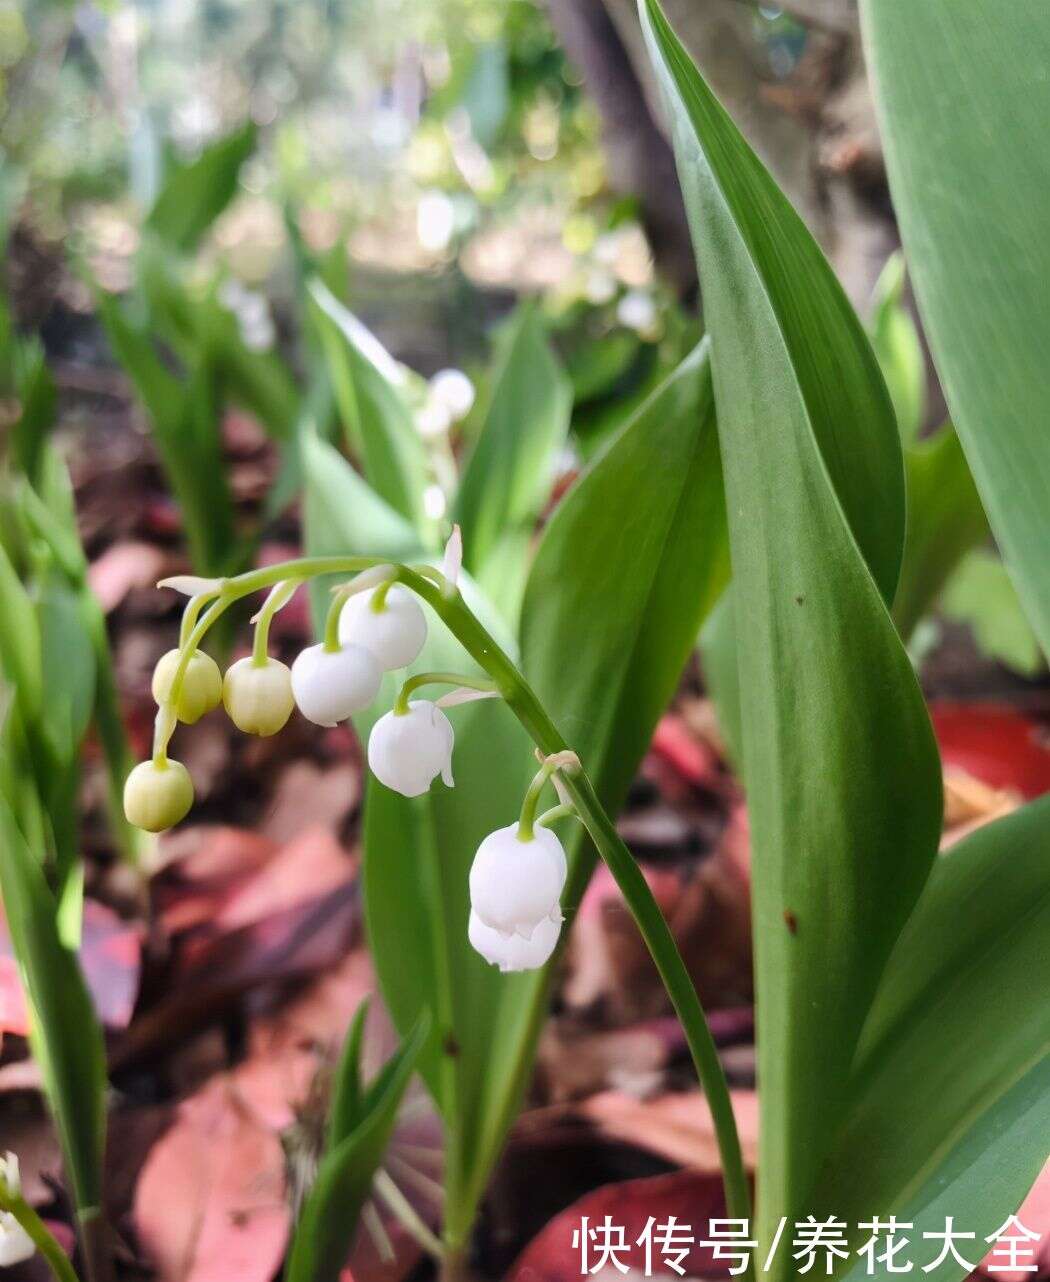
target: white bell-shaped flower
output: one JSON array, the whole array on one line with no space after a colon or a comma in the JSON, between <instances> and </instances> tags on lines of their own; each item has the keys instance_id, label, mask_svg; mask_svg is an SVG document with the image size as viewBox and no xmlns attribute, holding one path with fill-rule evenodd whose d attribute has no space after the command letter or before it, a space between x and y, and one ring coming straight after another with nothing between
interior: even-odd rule
<instances>
[{"instance_id":1,"label":"white bell-shaped flower","mask_svg":"<svg viewBox=\"0 0 1050 1282\"><path fill-rule=\"evenodd\" d=\"M414 797L426 793L439 773L447 787L454 786L451 763L454 740L454 729L447 717L433 702L426 700L412 700L406 713L388 712L373 725L368 744L368 763L375 776L387 787L407 797Z\"/></svg>"},{"instance_id":2,"label":"white bell-shaped flower","mask_svg":"<svg viewBox=\"0 0 1050 1282\"><path fill-rule=\"evenodd\" d=\"M564 849L556 835L547 828L535 826L531 840L519 840L518 822L489 834L478 848L469 876L471 905L483 924L506 935L515 934L530 941L535 930L545 919L560 920L560 897L566 879L567 865Z\"/></svg>"},{"instance_id":3,"label":"white bell-shaped flower","mask_svg":"<svg viewBox=\"0 0 1050 1282\"><path fill-rule=\"evenodd\" d=\"M549 959L559 939L562 921L547 916L537 925L529 939L525 939L516 934L506 935L486 925L474 911L470 912L468 935L472 947L489 963L498 966L503 973L540 969Z\"/></svg>"},{"instance_id":4,"label":"white bell-shaped flower","mask_svg":"<svg viewBox=\"0 0 1050 1282\"><path fill-rule=\"evenodd\" d=\"M306 718L322 726L333 726L367 707L377 695L382 677L378 662L370 651L357 644L345 643L336 650L328 651L322 643L303 650L296 659L291 670L292 687L295 703Z\"/></svg>"},{"instance_id":5,"label":"white bell-shaped flower","mask_svg":"<svg viewBox=\"0 0 1050 1282\"><path fill-rule=\"evenodd\" d=\"M378 588L370 592L360 592L350 597L343 606L339 621L339 639L342 644L355 644L370 651L384 671L408 667L420 654L427 637L427 623L423 610L414 593L401 585L394 585L387 590L382 606L376 610L374 602Z\"/></svg>"},{"instance_id":6,"label":"white bell-shaped flower","mask_svg":"<svg viewBox=\"0 0 1050 1282\"><path fill-rule=\"evenodd\" d=\"M13 1214L0 1211L0 1267L13 1266L31 1258L35 1252L35 1244ZM21 1194L19 1163L16 1154L9 1152L0 1161L0 1180L10 1196L17 1197Z\"/></svg>"}]
</instances>

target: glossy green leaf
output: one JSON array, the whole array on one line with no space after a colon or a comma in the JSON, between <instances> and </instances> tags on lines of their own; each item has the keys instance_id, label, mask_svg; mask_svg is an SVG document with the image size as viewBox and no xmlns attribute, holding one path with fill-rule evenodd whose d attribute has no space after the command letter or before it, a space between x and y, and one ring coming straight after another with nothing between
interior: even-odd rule
<instances>
[{"instance_id":1,"label":"glossy green leaf","mask_svg":"<svg viewBox=\"0 0 1050 1282\"><path fill-rule=\"evenodd\" d=\"M885 146L890 185L920 311L949 406L998 543L1045 652L1050 648L1050 562L1047 557L1047 495L1050 491L1050 436L1046 429L1050 389L1050 292L1050 246L1045 227L1050 177L1043 161L1050 97L1046 68L1050 13L1042 0L1020 0L992 7L980 0L961 0L948 6L901 0L865 0L861 5L865 42Z\"/></svg>"},{"instance_id":2,"label":"glossy green leaf","mask_svg":"<svg viewBox=\"0 0 1050 1282\"><path fill-rule=\"evenodd\" d=\"M733 592L753 854L759 1072L761 1087L759 1240L769 1242L778 1219L808 1214L814 1184L844 1111L855 1044L886 960L921 891L937 848L941 809L940 769L935 743L914 674L885 608L895 592L904 538L904 490L900 442L891 403L864 332L815 242L703 80L654 0L641 0L648 42L672 117L677 159L698 256L712 360L733 566Z\"/></svg>"},{"instance_id":3,"label":"glossy green leaf","mask_svg":"<svg viewBox=\"0 0 1050 1282\"><path fill-rule=\"evenodd\" d=\"M174 249L184 253L192 251L205 233L228 205L237 191L238 176L241 166L254 150L256 139L256 127L250 123L203 149L198 158L188 164L176 164L164 183L145 221L145 227Z\"/></svg>"},{"instance_id":4,"label":"glossy green leaf","mask_svg":"<svg viewBox=\"0 0 1050 1282\"><path fill-rule=\"evenodd\" d=\"M1044 997L1050 984L1050 868L1045 857L1050 841L1050 798L1044 798L978 830L939 859L916 909L895 948L862 1036L854 1078L855 1099L831 1160L820 1198L848 1220L901 1209L937 1190L942 1163L961 1145L974 1152L981 1131L988 1137L1011 1125L1017 1111L1033 1107L1026 1091L1009 1099L1011 1087L1050 1063L1050 1009ZM1018 1181L1033 1180L1046 1155L1046 1131L1020 1144L1002 1182L984 1166L968 1173L964 1165L952 1176L955 1193L998 1225L1018 1206Z\"/></svg>"},{"instance_id":5,"label":"glossy green leaf","mask_svg":"<svg viewBox=\"0 0 1050 1282\"><path fill-rule=\"evenodd\" d=\"M501 341L498 366L480 434L466 466L454 506L455 517L463 531L465 565L510 618L516 613L526 572L528 546L538 518L549 500L556 454L565 441L573 401L569 382L547 341L542 321L534 305L523 304Z\"/></svg>"},{"instance_id":6,"label":"glossy green leaf","mask_svg":"<svg viewBox=\"0 0 1050 1282\"><path fill-rule=\"evenodd\" d=\"M396 1123L398 1109L430 1031L430 1016L421 1016L409 1037L370 1085L360 1103L360 1115L350 1132L326 1150L297 1226L285 1274L287 1282L337 1282L343 1273L360 1214Z\"/></svg>"},{"instance_id":7,"label":"glossy green leaf","mask_svg":"<svg viewBox=\"0 0 1050 1282\"><path fill-rule=\"evenodd\" d=\"M956 433L948 423L934 435L909 447L905 453L907 484L907 532L901 574L893 604L893 618L906 642L923 616L930 610L948 579L966 553L988 537L988 522Z\"/></svg>"},{"instance_id":8,"label":"glossy green leaf","mask_svg":"<svg viewBox=\"0 0 1050 1282\"><path fill-rule=\"evenodd\" d=\"M426 483L425 454L408 404L397 384L398 366L370 331L338 301L323 283L315 279L308 287L313 306L311 314L320 334L336 401L350 448L358 455L365 478L383 500L421 532L429 525L423 510L423 494Z\"/></svg>"},{"instance_id":9,"label":"glossy green leaf","mask_svg":"<svg viewBox=\"0 0 1050 1282\"><path fill-rule=\"evenodd\" d=\"M33 1016L32 1046L43 1075L47 1097L57 1125L74 1200L82 1219L96 1214L101 1205L102 1158L105 1136L104 1121L105 1065L102 1035L76 959L60 942L56 917L56 904L45 881L40 860L28 848L6 800L0 798L0 893Z\"/></svg>"},{"instance_id":10,"label":"glossy green leaf","mask_svg":"<svg viewBox=\"0 0 1050 1282\"><path fill-rule=\"evenodd\" d=\"M948 583L942 599L942 611L948 617L968 624L981 651L1030 678L1046 666L1037 640L1023 611L1016 591L999 557L989 551L977 550L966 557Z\"/></svg>"}]
</instances>

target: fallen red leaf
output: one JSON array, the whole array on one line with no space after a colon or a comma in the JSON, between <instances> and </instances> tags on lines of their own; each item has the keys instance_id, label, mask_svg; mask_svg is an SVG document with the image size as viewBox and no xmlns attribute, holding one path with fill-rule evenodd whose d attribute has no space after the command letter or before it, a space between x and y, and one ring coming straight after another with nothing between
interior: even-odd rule
<instances>
[{"instance_id":1,"label":"fallen red leaf","mask_svg":"<svg viewBox=\"0 0 1050 1282\"><path fill-rule=\"evenodd\" d=\"M671 1269L662 1263L658 1247L654 1249L651 1261L647 1261L645 1247L636 1243L652 1216L659 1223L666 1223L672 1215L680 1225L690 1226L696 1240L707 1236L709 1219L725 1215L721 1177L715 1174L684 1171L607 1185L582 1197L548 1223L536 1238L530 1243L507 1274L508 1282L577 1282L584 1272L579 1245L573 1246L573 1234L579 1231L584 1218L590 1227L604 1225L607 1215L612 1226L623 1229L627 1249L617 1252L617 1259L638 1277L671 1274ZM693 1244L680 1264L689 1277L728 1277L727 1263L715 1260L712 1249ZM608 1276L620 1276L611 1260L608 1264ZM590 1265L599 1263L592 1246Z\"/></svg>"},{"instance_id":2,"label":"fallen red leaf","mask_svg":"<svg viewBox=\"0 0 1050 1282\"><path fill-rule=\"evenodd\" d=\"M133 1216L139 1239L163 1282L269 1282L281 1265L288 1239L291 1216L286 1202L284 1153L278 1135L257 1118L240 1097L232 1080L224 1076L209 1083L202 1091L179 1106L173 1126L152 1149L140 1175L135 1194Z\"/></svg>"},{"instance_id":3,"label":"fallen red leaf","mask_svg":"<svg viewBox=\"0 0 1050 1282\"><path fill-rule=\"evenodd\" d=\"M118 1031L126 1028L131 1019L139 988L141 964L141 932L137 926L125 923L109 908L93 900L86 900L84 904L80 964L97 1013L105 1026ZM0 911L0 1034L6 1032L21 1036L28 1035L28 1015L7 926Z\"/></svg>"},{"instance_id":4,"label":"fallen red leaf","mask_svg":"<svg viewBox=\"0 0 1050 1282\"><path fill-rule=\"evenodd\" d=\"M89 566L88 581L104 612L109 613L118 606L132 589L153 587L162 574L166 563L166 556L162 549L152 544L139 541L114 543Z\"/></svg>"},{"instance_id":5,"label":"fallen red leaf","mask_svg":"<svg viewBox=\"0 0 1050 1282\"><path fill-rule=\"evenodd\" d=\"M659 721L654 732L650 747L651 752L669 765L695 787L716 788L720 786L721 772L720 760L711 746L697 737L681 717L673 713L667 713Z\"/></svg>"},{"instance_id":6,"label":"fallen red leaf","mask_svg":"<svg viewBox=\"0 0 1050 1282\"><path fill-rule=\"evenodd\" d=\"M930 714L945 766L954 766L996 788L1013 788L1029 799L1050 791L1050 741L1044 728L1010 708L992 704L958 704L936 702L930 705Z\"/></svg>"}]
</instances>

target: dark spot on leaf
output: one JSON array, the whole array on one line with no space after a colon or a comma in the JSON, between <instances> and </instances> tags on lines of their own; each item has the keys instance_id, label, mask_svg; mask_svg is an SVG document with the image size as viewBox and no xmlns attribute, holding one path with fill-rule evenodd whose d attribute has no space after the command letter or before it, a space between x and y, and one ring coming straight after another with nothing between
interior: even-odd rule
<instances>
[{"instance_id":1,"label":"dark spot on leaf","mask_svg":"<svg viewBox=\"0 0 1050 1282\"><path fill-rule=\"evenodd\" d=\"M792 935L796 935L798 930L798 922L796 914L789 909L785 909L783 915L785 923L789 931Z\"/></svg>"},{"instance_id":2,"label":"dark spot on leaf","mask_svg":"<svg viewBox=\"0 0 1050 1282\"><path fill-rule=\"evenodd\" d=\"M449 1033L446 1037L443 1044L443 1053L451 1057L458 1057L461 1049L458 1041L453 1034Z\"/></svg>"},{"instance_id":3,"label":"dark spot on leaf","mask_svg":"<svg viewBox=\"0 0 1050 1282\"><path fill-rule=\"evenodd\" d=\"M805 600L804 594L799 594L795 596L795 600L796 604L800 605L804 604Z\"/></svg>"}]
</instances>

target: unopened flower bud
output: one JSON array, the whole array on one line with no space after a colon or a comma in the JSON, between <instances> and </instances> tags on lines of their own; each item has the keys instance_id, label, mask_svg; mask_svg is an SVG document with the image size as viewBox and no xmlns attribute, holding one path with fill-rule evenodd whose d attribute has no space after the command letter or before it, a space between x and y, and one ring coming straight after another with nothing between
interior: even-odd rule
<instances>
[{"instance_id":1,"label":"unopened flower bud","mask_svg":"<svg viewBox=\"0 0 1050 1282\"><path fill-rule=\"evenodd\" d=\"M161 832L180 822L190 810L194 795L192 780L184 765L177 761L168 759L158 762L151 759L141 763L132 770L125 783L123 796L126 819L134 826L153 833Z\"/></svg>"},{"instance_id":2,"label":"unopened flower bud","mask_svg":"<svg viewBox=\"0 0 1050 1282\"><path fill-rule=\"evenodd\" d=\"M35 1246L31 1238L13 1214L0 1211L0 1268L13 1266L31 1258L35 1252ZM22 1193L18 1158L13 1152L7 1152L4 1158L0 1160L0 1183L9 1197L19 1197Z\"/></svg>"},{"instance_id":3,"label":"unopened flower bud","mask_svg":"<svg viewBox=\"0 0 1050 1282\"><path fill-rule=\"evenodd\" d=\"M228 670L223 681L223 703L232 721L243 732L265 737L274 735L285 726L294 706L290 671L286 665L276 659L268 658L264 664L257 664L251 656L236 661Z\"/></svg>"},{"instance_id":4,"label":"unopened flower bud","mask_svg":"<svg viewBox=\"0 0 1050 1282\"><path fill-rule=\"evenodd\" d=\"M361 592L350 597L343 606L339 621L339 639L342 644L355 644L369 650L383 670L392 670L409 666L420 654L427 637L427 622L421 606L413 593L399 584L388 588L381 609L375 609L374 600L379 588L371 592Z\"/></svg>"},{"instance_id":5,"label":"unopened flower bud","mask_svg":"<svg viewBox=\"0 0 1050 1282\"><path fill-rule=\"evenodd\" d=\"M544 918L534 929L530 939L524 939L517 934L506 935L486 925L474 911L470 912L468 938L473 948L489 963L498 966L503 973L539 969L548 961L559 939L562 922L551 917Z\"/></svg>"},{"instance_id":6,"label":"unopened flower bud","mask_svg":"<svg viewBox=\"0 0 1050 1282\"><path fill-rule=\"evenodd\" d=\"M300 652L292 667L291 678L295 702L304 716L321 726L333 726L367 707L378 693L382 675L378 662L370 651L357 644L347 643L330 652L320 643Z\"/></svg>"},{"instance_id":7,"label":"unopened flower bud","mask_svg":"<svg viewBox=\"0 0 1050 1282\"><path fill-rule=\"evenodd\" d=\"M505 935L515 934L530 941L535 930L544 919L560 920L560 897L566 879L567 863L563 847L555 834L547 828L535 826L531 841L518 840L518 822L487 835L478 848L469 876L471 906L483 924Z\"/></svg>"},{"instance_id":8,"label":"unopened flower bud","mask_svg":"<svg viewBox=\"0 0 1050 1282\"><path fill-rule=\"evenodd\" d=\"M447 717L434 703L426 700L413 700L405 713L388 712L373 725L368 744L368 762L375 776L387 787L407 797L419 796L428 791L435 777L440 773L447 786L453 787L451 760L454 741L454 731Z\"/></svg>"},{"instance_id":9,"label":"unopened flower bud","mask_svg":"<svg viewBox=\"0 0 1050 1282\"><path fill-rule=\"evenodd\" d=\"M179 720L192 725L222 701L222 677L218 666L210 656L199 650L195 650L188 661L181 685L175 711ZM159 705L168 701L180 659L180 650L174 649L167 652L157 663L152 680L152 696Z\"/></svg>"}]
</instances>

